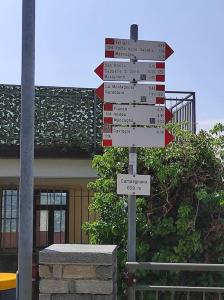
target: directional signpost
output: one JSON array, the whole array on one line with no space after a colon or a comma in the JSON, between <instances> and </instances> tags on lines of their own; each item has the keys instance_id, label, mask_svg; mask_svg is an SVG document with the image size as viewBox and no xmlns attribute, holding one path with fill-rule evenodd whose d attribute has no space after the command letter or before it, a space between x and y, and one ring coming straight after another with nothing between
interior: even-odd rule
<instances>
[{"instance_id":1,"label":"directional signpost","mask_svg":"<svg viewBox=\"0 0 224 300\"><path fill-rule=\"evenodd\" d=\"M103 102L103 140L102 145L105 147L117 146L122 147L129 147L129 174L118 174L117 179L117 193L123 195L128 195L128 261L136 261L136 195L150 195L150 176L146 175L137 175L137 147L164 147L174 140L174 136L167 131L164 126L168 121L172 119L172 114L166 107L160 105L165 103L165 86L161 84L138 84L138 82L165 82L165 60L174 52L167 43L158 41L148 41L138 40L138 26L134 24L131 27L130 39L105 38L105 57L112 58L117 58L130 59L130 62L118 61L106 61L102 63L95 69L95 73L103 80L107 80L96 90L96 94ZM135 290L129 286L128 291L128 300L135 300ZM138 62L138 60L152 60L157 62L148 61L142 62Z\"/></svg>"},{"instance_id":2,"label":"directional signpost","mask_svg":"<svg viewBox=\"0 0 224 300\"><path fill-rule=\"evenodd\" d=\"M164 106L160 106L138 105L124 105L108 103L105 103L103 110L103 120L104 124L123 125L137 125L135 124L142 125L163 125L168 122L172 119L172 113Z\"/></svg>"},{"instance_id":3,"label":"directional signpost","mask_svg":"<svg viewBox=\"0 0 224 300\"><path fill-rule=\"evenodd\" d=\"M174 52L167 43L158 41L147 41L141 40L125 39L109 38L105 38L105 57L118 58L136 59L141 60L151 60L164 61Z\"/></svg>"},{"instance_id":4,"label":"directional signpost","mask_svg":"<svg viewBox=\"0 0 224 300\"><path fill-rule=\"evenodd\" d=\"M105 61L98 66L95 70L95 72L101 79L111 81L128 81L135 82L140 81L165 82L165 62L135 62L137 63L129 62Z\"/></svg>"},{"instance_id":5,"label":"directional signpost","mask_svg":"<svg viewBox=\"0 0 224 300\"><path fill-rule=\"evenodd\" d=\"M145 104L164 104L165 94L165 85L149 84L144 84L122 83L116 83L104 82L96 91L97 95L102 101L112 103L125 103L130 104L128 103Z\"/></svg>"}]
</instances>

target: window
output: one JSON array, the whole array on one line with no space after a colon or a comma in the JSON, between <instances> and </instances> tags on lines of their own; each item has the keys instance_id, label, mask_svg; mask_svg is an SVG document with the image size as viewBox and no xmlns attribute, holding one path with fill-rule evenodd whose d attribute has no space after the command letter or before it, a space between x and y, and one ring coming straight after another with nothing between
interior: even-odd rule
<instances>
[{"instance_id":1,"label":"window","mask_svg":"<svg viewBox=\"0 0 224 300\"><path fill-rule=\"evenodd\" d=\"M68 226L68 193L63 190L55 190L57 191L49 190L35 190L34 195L34 248L42 248L54 243L64 243L68 242L67 238ZM19 191L15 189L2 189L0 192L0 249L18 248L18 236L19 202Z\"/></svg>"},{"instance_id":2,"label":"window","mask_svg":"<svg viewBox=\"0 0 224 300\"><path fill-rule=\"evenodd\" d=\"M0 227L1 225L1 233L0 242L1 248L16 248L17 246L17 242L18 234L17 236L18 228L18 191L13 189L3 189L1 193L1 222Z\"/></svg>"}]
</instances>

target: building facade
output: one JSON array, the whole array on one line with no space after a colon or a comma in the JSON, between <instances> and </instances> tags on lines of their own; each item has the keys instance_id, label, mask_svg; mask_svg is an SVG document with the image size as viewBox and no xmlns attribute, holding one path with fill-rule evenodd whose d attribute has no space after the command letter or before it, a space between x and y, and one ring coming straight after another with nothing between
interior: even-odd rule
<instances>
[{"instance_id":1,"label":"building facade","mask_svg":"<svg viewBox=\"0 0 224 300\"><path fill-rule=\"evenodd\" d=\"M82 225L89 220L94 220L96 216L88 211L88 207L91 201L91 193L87 187L88 183L96 178L96 173L91 164L91 159L94 154L102 152L101 145L102 111L102 104L95 94L94 89L51 87L36 87L35 118L35 150L34 173L34 198L29 200L34 202L34 228L33 237L34 263L38 258L38 251L43 248L54 243L88 243L88 236L82 229ZM0 272L17 271L18 226L19 214L19 177L20 173L19 156L20 112L20 105L21 93L20 86L10 85L0 85L0 224ZM194 93L187 93L183 98L172 97L172 92L168 92L167 106L171 109L174 115L173 121L180 123L188 130L195 132L195 98Z\"/></svg>"}]
</instances>

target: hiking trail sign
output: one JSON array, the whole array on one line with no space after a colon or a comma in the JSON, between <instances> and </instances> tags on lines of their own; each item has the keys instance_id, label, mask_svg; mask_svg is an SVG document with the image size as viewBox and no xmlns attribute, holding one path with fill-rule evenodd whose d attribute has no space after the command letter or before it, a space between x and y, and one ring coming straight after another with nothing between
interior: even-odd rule
<instances>
[{"instance_id":1,"label":"hiking trail sign","mask_svg":"<svg viewBox=\"0 0 224 300\"><path fill-rule=\"evenodd\" d=\"M129 155L128 174L117 174L117 194L122 195L128 195L128 261L136 261L136 195L150 195L150 175L137 175L137 147L164 147L174 140L174 136L164 128L164 124L172 118L172 113L164 106L158 106L165 103L165 86L162 84L149 84L146 82L158 82L160 83L165 81L165 60L174 52L167 43L158 41L150 41L138 40L138 25L132 24L130 29L130 39L105 38L105 58L113 58L128 59L131 61L104 61L95 69L95 73L106 82L96 89L96 95L103 101L103 120L104 124L102 133L103 137L102 146L107 147L119 146L120 147L129 147ZM132 288L128 288L127 295L130 300L135 300L135 293Z\"/></svg>"},{"instance_id":2,"label":"hiking trail sign","mask_svg":"<svg viewBox=\"0 0 224 300\"><path fill-rule=\"evenodd\" d=\"M164 106L137 105L124 105L119 104L105 103L103 110L103 120L104 124L123 125L127 125L129 126L138 124L139 125L164 125L172 119L172 113Z\"/></svg>"},{"instance_id":3,"label":"hiking trail sign","mask_svg":"<svg viewBox=\"0 0 224 300\"><path fill-rule=\"evenodd\" d=\"M110 82L106 82L96 89L96 93L99 98L104 102L113 103L123 103L130 104L128 103L145 104L164 104L165 98L165 85L151 84L144 84L124 83Z\"/></svg>"},{"instance_id":4,"label":"hiking trail sign","mask_svg":"<svg viewBox=\"0 0 224 300\"><path fill-rule=\"evenodd\" d=\"M105 124L103 130L103 146L106 147L118 146L121 147L164 147L174 140L174 136L168 132L169 131L163 128L152 127L146 128L148 127L135 127L113 126Z\"/></svg>"},{"instance_id":5,"label":"hiking trail sign","mask_svg":"<svg viewBox=\"0 0 224 300\"><path fill-rule=\"evenodd\" d=\"M105 57L130 59L145 60L164 61L174 52L168 44L164 42L156 41L147 41L141 40L125 39L109 38L105 38Z\"/></svg>"},{"instance_id":6,"label":"hiking trail sign","mask_svg":"<svg viewBox=\"0 0 224 300\"><path fill-rule=\"evenodd\" d=\"M140 81L165 82L165 62L128 62L108 61L104 61L95 69L95 73L103 80L112 81L124 81L135 82Z\"/></svg>"}]
</instances>

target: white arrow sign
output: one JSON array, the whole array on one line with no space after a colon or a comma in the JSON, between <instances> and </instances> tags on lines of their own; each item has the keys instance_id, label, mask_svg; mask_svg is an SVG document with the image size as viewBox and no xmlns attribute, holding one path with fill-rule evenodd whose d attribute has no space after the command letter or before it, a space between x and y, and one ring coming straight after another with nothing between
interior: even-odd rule
<instances>
[{"instance_id":1,"label":"white arrow sign","mask_svg":"<svg viewBox=\"0 0 224 300\"><path fill-rule=\"evenodd\" d=\"M150 175L135 175L135 176L127 174L118 174L117 177L117 194L126 195L150 195Z\"/></svg>"},{"instance_id":2,"label":"white arrow sign","mask_svg":"<svg viewBox=\"0 0 224 300\"><path fill-rule=\"evenodd\" d=\"M172 118L172 113L167 109L163 106L141 105L123 105L117 104L105 103L103 111L103 122L108 124L119 125L163 125L167 122Z\"/></svg>"},{"instance_id":3,"label":"white arrow sign","mask_svg":"<svg viewBox=\"0 0 224 300\"><path fill-rule=\"evenodd\" d=\"M107 61L102 63L95 70L95 72L101 79L111 81L157 81L161 82L165 81L165 62L135 62L137 63L130 62L121 62Z\"/></svg>"},{"instance_id":4,"label":"white arrow sign","mask_svg":"<svg viewBox=\"0 0 224 300\"><path fill-rule=\"evenodd\" d=\"M105 57L118 58L136 59L145 60L153 60L164 61L174 52L167 43L158 41L147 41L141 40L125 39L109 38L105 38Z\"/></svg>"},{"instance_id":5,"label":"white arrow sign","mask_svg":"<svg viewBox=\"0 0 224 300\"><path fill-rule=\"evenodd\" d=\"M123 127L107 125L104 125L103 132L103 141L102 145L105 147L117 146L122 147L165 147L169 143L174 140L174 136L169 133L166 129L153 127L152 128L140 127Z\"/></svg>"},{"instance_id":6,"label":"white arrow sign","mask_svg":"<svg viewBox=\"0 0 224 300\"><path fill-rule=\"evenodd\" d=\"M100 87L96 89L96 94L102 101L112 103L127 103L156 104L164 104L165 94L165 85L147 84L142 84L122 83L104 82Z\"/></svg>"}]
</instances>

